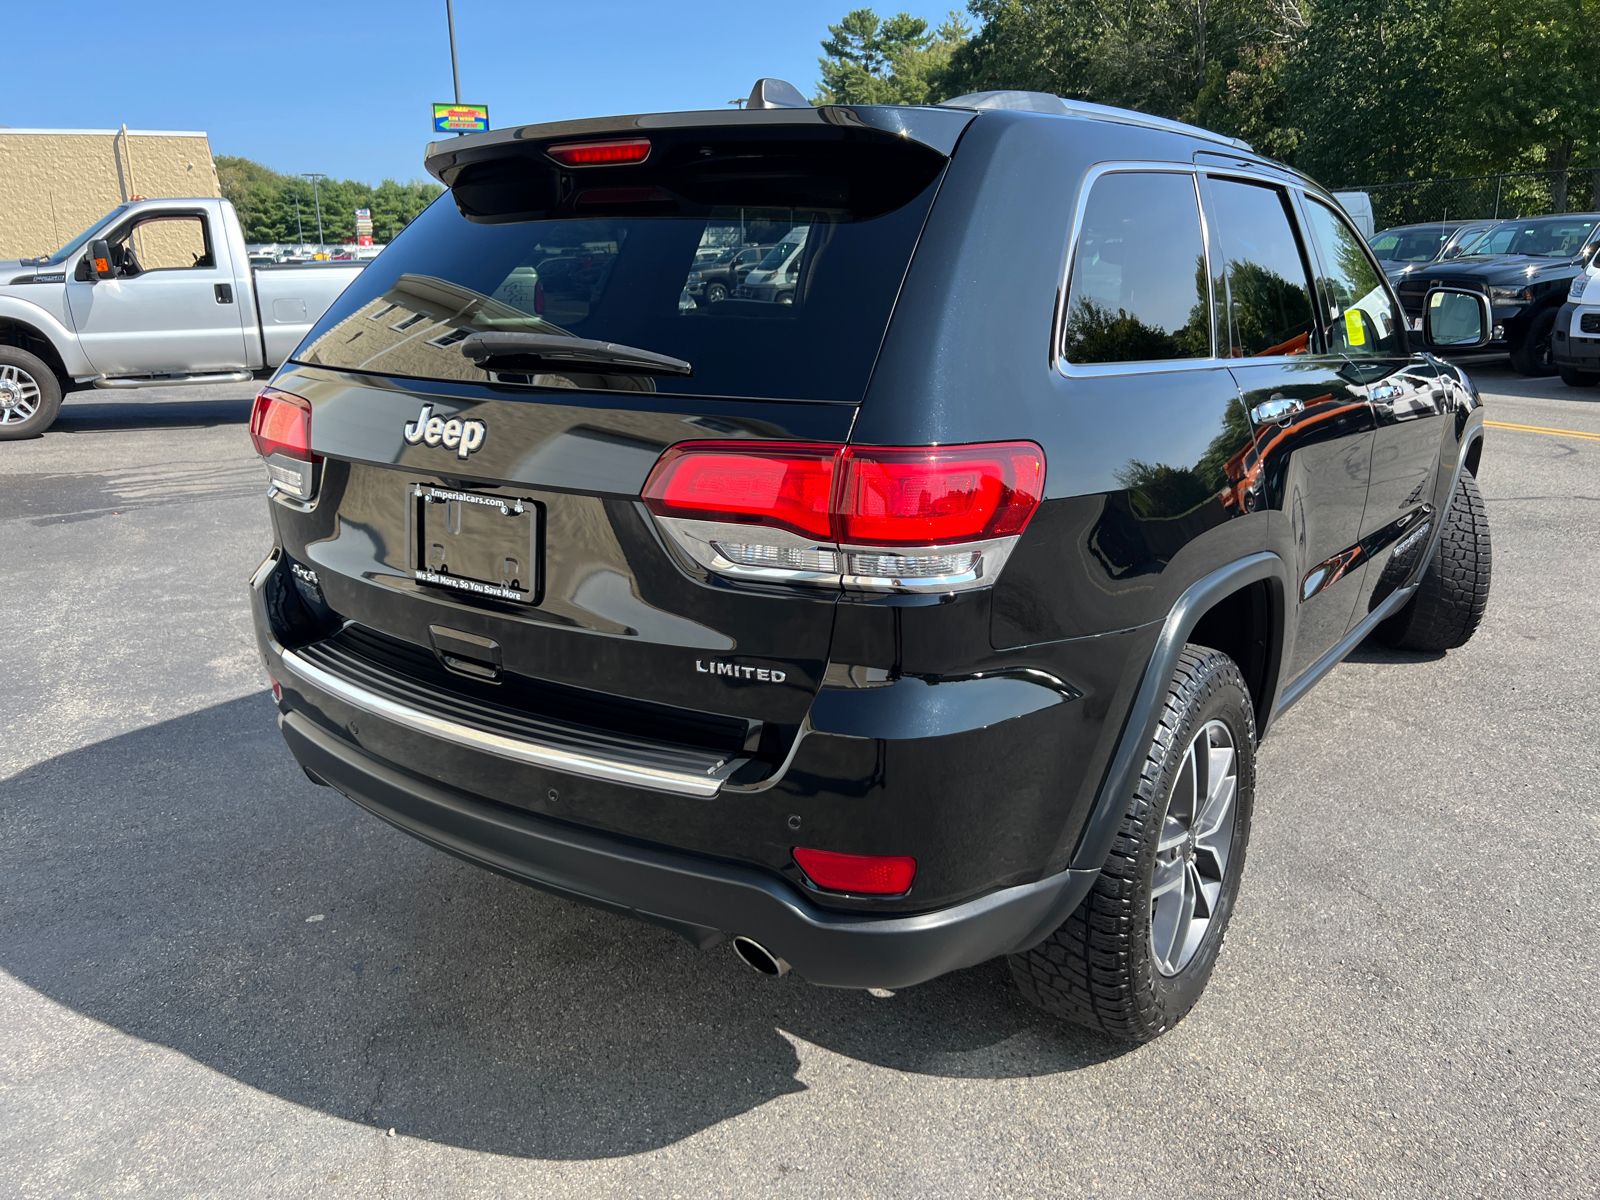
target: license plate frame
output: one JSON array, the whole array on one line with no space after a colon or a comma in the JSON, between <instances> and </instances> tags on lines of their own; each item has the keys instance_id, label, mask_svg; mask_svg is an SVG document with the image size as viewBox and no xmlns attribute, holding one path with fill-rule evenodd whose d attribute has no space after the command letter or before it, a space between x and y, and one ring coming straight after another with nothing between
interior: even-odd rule
<instances>
[{"instance_id":1,"label":"license plate frame","mask_svg":"<svg viewBox=\"0 0 1600 1200\"><path fill-rule=\"evenodd\" d=\"M417 482L408 489L409 565L415 582L457 594L526 605L537 605L542 587L543 506L527 497L487 494Z\"/></svg>"}]
</instances>

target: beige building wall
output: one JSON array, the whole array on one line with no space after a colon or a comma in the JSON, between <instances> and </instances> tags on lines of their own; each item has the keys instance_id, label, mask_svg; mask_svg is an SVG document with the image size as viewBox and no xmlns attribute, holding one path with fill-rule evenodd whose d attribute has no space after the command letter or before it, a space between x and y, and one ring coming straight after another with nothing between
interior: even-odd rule
<instances>
[{"instance_id":1,"label":"beige building wall","mask_svg":"<svg viewBox=\"0 0 1600 1200\"><path fill-rule=\"evenodd\" d=\"M218 197L221 193L207 135L201 132L94 130L28 130L0 128L0 259L36 256L53 252L124 200L135 198Z\"/></svg>"}]
</instances>

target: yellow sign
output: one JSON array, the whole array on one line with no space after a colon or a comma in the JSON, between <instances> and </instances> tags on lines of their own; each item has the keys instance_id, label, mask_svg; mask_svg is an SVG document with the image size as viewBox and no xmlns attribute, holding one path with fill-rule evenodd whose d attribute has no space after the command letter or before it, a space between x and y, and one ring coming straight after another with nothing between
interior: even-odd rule
<instances>
[{"instance_id":1,"label":"yellow sign","mask_svg":"<svg viewBox=\"0 0 1600 1200\"><path fill-rule=\"evenodd\" d=\"M436 132L482 132L490 130L487 105L467 104L433 103L434 128Z\"/></svg>"},{"instance_id":2,"label":"yellow sign","mask_svg":"<svg viewBox=\"0 0 1600 1200\"><path fill-rule=\"evenodd\" d=\"M1347 309L1344 315L1348 344L1352 346L1364 346L1366 341L1365 328L1362 311L1358 309Z\"/></svg>"}]
</instances>

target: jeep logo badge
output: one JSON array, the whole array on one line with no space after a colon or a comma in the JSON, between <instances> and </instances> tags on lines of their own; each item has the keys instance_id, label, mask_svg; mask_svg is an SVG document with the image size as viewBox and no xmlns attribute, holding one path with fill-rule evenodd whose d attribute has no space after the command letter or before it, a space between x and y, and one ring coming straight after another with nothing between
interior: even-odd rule
<instances>
[{"instance_id":1,"label":"jeep logo badge","mask_svg":"<svg viewBox=\"0 0 1600 1200\"><path fill-rule=\"evenodd\" d=\"M487 430L486 423L476 420L445 419L433 415L433 405L423 405L417 419L404 427L403 434L406 443L413 445L443 446L455 450L458 458L464 460L483 445Z\"/></svg>"}]
</instances>

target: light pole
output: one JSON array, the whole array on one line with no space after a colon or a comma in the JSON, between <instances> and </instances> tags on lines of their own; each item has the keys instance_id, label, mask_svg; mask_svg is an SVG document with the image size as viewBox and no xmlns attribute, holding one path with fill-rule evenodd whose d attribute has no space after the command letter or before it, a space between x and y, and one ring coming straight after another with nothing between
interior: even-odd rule
<instances>
[{"instance_id":1,"label":"light pole","mask_svg":"<svg viewBox=\"0 0 1600 1200\"><path fill-rule=\"evenodd\" d=\"M313 183L319 241L319 252L322 248L324 239L320 207L320 200L318 190L319 180L328 176L321 173L312 172L310 173L302 173L304 177L311 179Z\"/></svg>"},{"instance_id":2,"label":"light pole","mask_svg":"<svg viewBox=\"0 0 1600 1200\"><path fill-rule=\"evenodd\" d=\"M454 90L454 103L459 106L461 102L461 92L459 80L459 72L453 16L453 0L445 0L446 4ZM464 136L464 132L458 132L458 136Z\"/></svg>"}]
</instances>

